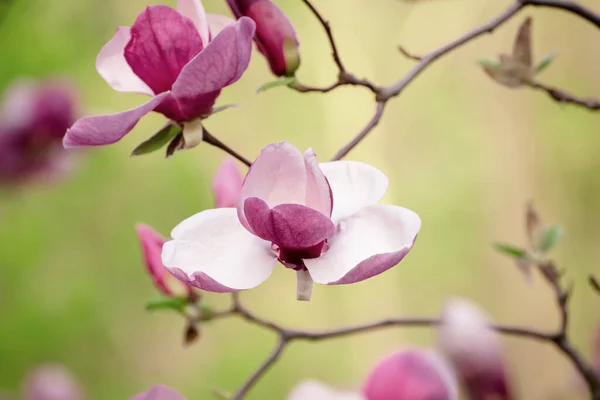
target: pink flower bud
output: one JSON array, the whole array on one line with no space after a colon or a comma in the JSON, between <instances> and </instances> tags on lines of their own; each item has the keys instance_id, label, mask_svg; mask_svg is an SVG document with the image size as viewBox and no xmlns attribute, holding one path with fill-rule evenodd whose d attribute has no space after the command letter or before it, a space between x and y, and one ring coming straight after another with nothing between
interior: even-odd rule
<instances>
[{"instance_id":1,"label":"pink flower bud","mask_svg":"<svg viewBox=\"0 0 600 400\"><path fill-rule=\"evenodd\" d=\"M30 372L26 378L24 385L24 400L83 400L85 397L81 388L76 380L69 371L62 367L57 365L44 365L36 368Z\"/></svg>"},{"instance_id":2,"label":"pink flower bud","mask_svg":"<svg viewBox=\"0 0 600 400\"><path fill-rule=\"evenodd\" d=\"M256 30L255 41L260 52L266 57L273 73L278 76L293 76L300 64L299 43L293 26L288 18L279 7L270 0L227 0L230 7L234 15L238 18L245 16L250 17L256 24Z\"/></svg>"},{"instance_id":3,"label":"pink flower bud","mask_svg":"<svg viewBox=\"0 0 600 400\"><path fill-rule=\"evenodd\" d=\"M510 390L500 344L495 332L491 328L490 318L476 306L467 300L456 298L447 302L442 315L442 323L438 331L438 343L441 350L453 366L471 398L485 400L489 399L508 400L512 398Z\"/></svg>"},{"instance_id":4,"label":"pink flower bud","mask_svg":"<svg viewBox=\"0 0 600 400\"><path fill-rule=\"evenodd\" d=\"M174 277L165 267L162 262L161 257L162 247L166 240L157 232L147 225L143 224L137 224L136 227L137 234L142 246L143 255L147 271L151 277L156 288L162 293L170 297L193 294L193 288L187 284Z\"/></svg>"},{"instance_id":5,"label":"pink flower bud","mask_svg":"<svg viewBox=\"0 0 600 400\"><path fill-rule=\"evenodd\" d=\"M238 201L240 196L243 180L243 178L238 169L233 158L227 158L222 163L214 176L212 184L212 188L214 195L216 208L233 207L237 207Z\"/></svg>"},{"instance_id":6,"label":"pink flower bud","mask_svg":"<svg viewBox=\"0 0 600 400\"><path fill-rule=\"evenodd\" d=\"M363 389L363 393L367 400L454 400L458 398L458 389L454 375L442 357L433 351L415 348L409 348L389 355L379 362L369 375Z\"/></svg>"},{"instance_id":7,"label":"pink flower bud","mask_svg":"<svg viewBox=\"0 0 600 400\"><path fill-rule=\"evenodd\" d=\"M167 387L160 385L155 385L147 391L143 393L136 395L128 400L186 400L183 396L171 389Z\"/></svg>"}]
</instances>

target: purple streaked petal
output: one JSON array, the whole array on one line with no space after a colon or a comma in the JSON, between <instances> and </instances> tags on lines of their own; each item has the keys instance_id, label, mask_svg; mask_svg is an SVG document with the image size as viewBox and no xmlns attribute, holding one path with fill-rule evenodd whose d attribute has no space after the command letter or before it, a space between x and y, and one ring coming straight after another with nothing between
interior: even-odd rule
<instances>
[{"instance_id":1,"label":"purple streaked petal","mask_svg":"<svg viewBox=\"0 0 600 400\"><path fill-rule=\"evenodd\" d=\"M139 15L130 31L131 39L125 48L125 58L133 71L139 77L156 93L168 92L176 81L182 70L203 48L202 40L198 31L191 20L169 7L160 5L149 7Z\"/></svg>"},{"instance_id":2,"label":"purple streaked petal","mask_svg":"<svg viewBox=\"0 0 600 400\"><path fill-rule=\"evenodd\" d=\"M334 201L332 214L331 216L333 221L338 221L349 216L363 208L378 203L387 191L388 185L388 178L380 171L374 167L364 163L352 161L336 161L318 164L328 181L332 191Z\"/></svg>"},{"instance_id":3,"label":"purple streaked petal","mask_svg":"<svg viewBox=\"0 0 600 400\"><path fill-rule=\"evenodd\" d=\"M318 258L304 260L306 266L315 282L323 284L346 284L361 281L377 275L398 264L410 250L413 245L420 228L421 222L417 214L410 210L400 207L388 205L372 205L339 222L336 233L328 240L329 249Z\"/></svg>"},{"instance_id":4,"label":"purple streaked petal","mask_svg":"<svg viewBox=\"0 0 600 400\"><path fill-rule=\"evenodd\" d=\"M171 389L165 386L159 385L155 385L147 391L143 393L136 395L128 400L187 400L183 396Z\"/></svg>"},{"instance_id":5,"label":"purple streaked petal","mask_svg":"<svg viewBox=\"0 0 600 400\"><path fill-rule=\"evenodd\" d=\"M270 244L251 234L241 225L233 208L221 208L203 211L181 222L172 232L173 240L168 242L163 246L162 257L163 264L176 276L192 285L206 290L219 292L249 289L258 285L268 278L276 263L276 255L271 251Z\"/></svg>"},{"instance_id":6,"label":"purple streaked petal","mask_svg":"<svg viewBox=\"0 0 600 400\"><path fill-rule=\"evenodd\" d=\"M90 116L84 117L75 122L73 126L67 131L63 140L63 147L70 148L82 146L91 146L111 144L118 141L133 129L139 120L148 113L154 110L169 93L161 93L146 103L133 109L114 114L97 116Z\"/></svg>"},{"instance_id":7,"label":"purple streaked petal","mask_svg":"<svg viewBox=\"0 0 600 400\"><path fill-rule=\"evenodd\" d=\"M131 37L130 31L130 27L119 27L111 40L105 44L99 53L96 59L96 68L98 72L113 89L120 92L132 92L153 95L152 91L133 71L125 59L124 52L125 48Z\"/></svg>"},{"instance_id":8,"label":"purple streaked petal","mask_svg":"<svg viewBox=\"0 0 600 400\"><path fill-rule=\"evenodd\" d=\"M268 207L272 208L280 204L305 204L306 196L306 187L307 173L303 156L297 148L287 142L282 142L278 144L270 144L264 148L252 165L244 180L238 204L238 216L243 225L252 232L252 229L246 220L244 209L245 199L252 197L258 197L267 203Z\"/></svg>"},{"instance_id":9,"label":"purple streaked petal","mask_svg":"<svg viewBox=\"0 0 600 400\"><path fill-rule=\"evenodd\" d=\"M359 393L349 392L344 392L336 390L316 380L306 380L295 386L288 396L287 400L368 400Z\"/></svg>"},{"instance_id":10,"label":"purple streaked petal","mask_svg":"<svg viewBox=\"0 0 600 400\"><path fill-rule=\"evenodd\" d=\"M207 46L210 40L208 17L200 0L177 0L177 11L182 15L190 19L194 24L202 40L203 47Z\"/></svg>"},{"instance_id":11,"label":"purple streaked petal","mask_svg":"<svg viewBox=\"0 0 600 400\"><path fill-rule=\"evenodd\" d=\"M236 23L226 27L209 43L207 47L189 62L181 71L172 88L173 95L181 106L183 114L189 119L209 112L219 94L221 89L237 81L249 65L252 47L252 38L254 34L255 26L254 22L248 18L242 18Z\"/></svg>"},{"instance_id":12,"label":"purple streaked petal","mask_svg":"<svg viewBox=\"0 0 600 400\"><path fill-rule=\"evenodd\" d=\"M328 216L331 216L333 202L332 191L322 171L319 167L316 156L313 150L309 149L304 153L305 163L307 171L306 205Z\"/></svg>"},{"instance_id":13,"label":"purple streaked petal","mask_svg":"<svg viewBox=\"0 0 600 400\"><path fill-rule=\"evenodd\" d=\"M256 235L265 240L272 242L285 249L306 249L321 243L333 234L335 227L329 218L320 212L306 206L295 204L283 204L270 209L265 201L256 197L247 198L244 205L245 217Z\"/></svg>"}]
</instances>

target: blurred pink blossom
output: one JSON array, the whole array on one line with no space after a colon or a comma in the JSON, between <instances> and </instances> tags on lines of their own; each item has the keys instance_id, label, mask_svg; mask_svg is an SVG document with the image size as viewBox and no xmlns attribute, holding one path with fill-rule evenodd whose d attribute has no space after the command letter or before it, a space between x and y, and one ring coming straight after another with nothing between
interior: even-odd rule
<instances>
[{"instance_id":1,"label":"blurred pink blossom","mask_svg":"<svg viewBox=\"0 0 600 400\"><path fill-rule=\"evenodd\" d=\"M243 177L239 171L234 160L231 158L226 158L222 163L214 176L212 184L212 189L215 201L215 208L236 207L242 189Z\"/></svg>"},{"instance_id":2,"label":"blurred pink blossom","mask_svg":"<svg viewBox=\"0 0 600 400\"><path fill-rule=\"evenodd\" d=\"M129 400L187 400L183 396L169 388L161 385L155 385L145 392L130 398Z\"/></svg>"},{"instance_id":3,"label":"blurred pink blossom","mask_svg":"<svg viewBox=\"0 0 600 400\"><path fill-rule=\"evenodd\" d=\"M178 0L177 10L161 5L149 7L139 15L132 27L119 27L115 35L98 54L96 66L99 73L113 89L122 92L132 92L145 94L152 97L149 101L136 108L116 114L84 117L76 122L68 131L63 143L65 147L90 146L114 143L130 132L142 117L153 110L184 126L184 137L197 135L198 125L188 121L210 114L213 106L222 89L238 80L246 69L250 60L255 24L250 18L241 18L236 22L227 23L222 16L206 15L200 0Z\"/></svg>"},{"instance_id":4,"label":"blurred pink blossom","mask_svg":"<svg viewBox=\"0 0 600 400\"><path fill-rule=\"evenodd\" d=\"M25 400L84 400L85 397L82 389L77 381L70 372L63 367L58 365L42 365L32 370L25 379L23 394Z\"/></svg>"}]
</instances>

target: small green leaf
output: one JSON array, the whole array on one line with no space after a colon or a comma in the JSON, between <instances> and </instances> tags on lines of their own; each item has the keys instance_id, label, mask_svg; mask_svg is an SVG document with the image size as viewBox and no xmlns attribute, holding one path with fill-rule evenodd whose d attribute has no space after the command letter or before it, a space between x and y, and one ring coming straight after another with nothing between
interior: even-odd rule
<instances>
[{"instance_id":1,"label":"small green leaf","mask_svg":"<svg viewBox=\"0 0 600 400\"><path fill-rule=\"evenodd\" d=\"M545 70L549 65L553 62L557 55L556 53L552 52L547 55L538 63L534 69L534 74L538 74Z\"/></svg>"},{"instance_id":2,"label":"small green leaf","mask_svg":"<svg viewBox=\"0 0 600 400\"><path fill-rule=\"evenodd\" d=\"M500 63L497 61L487 60L483 59L477 61L479 65L480 65L483 67L498 68L500 67Z\"/></svg>"},{"instance_id":3,"label":"small green leaf","mask_svg":"<svg viewBox=\"0 0 600 400\"><path fill-rule=\"evenodd\" d=\"M297 82L297 81L296 77L292 76L293 77L287 77L279 79L279 80L268 82L264 84L257 89L257 93L263 92L279 86L288 86L293 84Z\"/></svg>"},{"instance_id":4,"label":"small green leaf","mask_svg":"<svg viewBox=\"0 0 600 400\"><path fill-rule=\"evenodd\" d=\"M168 124L152 136L140 144L132 151L131 156L135 156L150 153L160 149L164 146L173 138L183 130L179 125L172 124Z\"/></svg>"},{"instance_id":5,"label":"small green leaf","mask_svg":"<svg viewBox=\"0 0 600 400\"><path fill-rule=\"evenodd\" d=\"M523 249L518 248L511 245L500 243L494 243L493 246L496 250L500 252L513 257L522 258L527 258L527 252Z\"/></svg>"},{"instance_id":6,"label":"small green leaf","mask_svg":"<svg viewBox=\"0 0 600 400\"><path fill-rule=\"evenodd\" d=\"M201 304L201 313L200 320L203 321L208 321L212 320L213 317L215 312L214 311L211 307L206 304Z\"/></svg>"},{"instance_id":7,"label":"small green leaf","mask_svg":"<svg viewBox=\"0 0 600 400\"><path fill-rule=\"evenodd\" d=\"M186 306L187 302L187 298L170 298L166 299L159 300L151 301L146 304L146 310L154 310L171 309L179 312L183 312Z\"/></svg>"},{"instance_id":8,"label":"small green leaf","mask_svg":"<svg viewBox=\"0 0 600 400\"><path fill-rule=\"evenodd\" d=\"M549 251L551 249L559 242L563 235L564 231L562 227L558 225L551 225L545 229L544 234L544 239L541 250L545 252Z\"/></svg>"}]
</instances>

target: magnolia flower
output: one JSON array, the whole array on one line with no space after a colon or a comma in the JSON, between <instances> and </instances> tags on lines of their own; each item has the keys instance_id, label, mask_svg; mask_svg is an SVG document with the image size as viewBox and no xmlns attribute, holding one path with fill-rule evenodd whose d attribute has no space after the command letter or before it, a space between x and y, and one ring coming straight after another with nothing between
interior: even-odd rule
<instances>
[{"instance_id":1,"label":"magnolia flower","mask_svg":"<svg viewBox=\"0 0 600 400\"><path fill-rule=\"evenodd\" d=\"M133 129L139 120L152 110L164 115L175 123L183 125L183 136L185 141L199 142L198 137L202 135L202 126L192 120L209 115L221 89L237 81L247 68L250 58L255 25L250 18L241 18L235 23L224 24L223 17L206 15L200 0L178 0L177 10L161 5L149 7L139 15L132 27L119 27L115 35L101 50L96 61L96 67L99 73L113 89L123 92L136 92L151 96L150 100L141 106L116 114L85 117L76 122L67 133L63 143L65 147L103 145L116 142ZM214 27L226 25L220 32Z\"/></svg>"},{"instance_id":2,"label":"magnolia flower","mask_svg":"<svg viewBox=\"0 0 600 400\"><path fill-rule=\"evenodd\" d=\"M129 400L187 400L183 396L169 388L161 385L155 385L145 392L130 398Z\"/></svg>"},{"instance_id":3,"label":"magnolia flower","mask_svg":"<svg viewBox=\"0 0 600 400\"><path fill-rule=\"evenodd\" d=\"M229 292L247 289L257 286L268 278L277 261L298 273L298 298L309 300L313 281L322 284L348 284L364 280L379 274L399 263L413 246L421 223L418 215L407 209L395 206L376 204L386 192L388 184L387 177L374 167L358 162L340 161L318 164L314 152L310 149L303 155L292 145L286 142L265 146L245 177L236 209L228 208L205 210L183 221L171 233L173 240L164 244L162 255L163 264L179 279L204 290L215 292Z\"/></svg>"},{"instance_id":4,"label":"magnolia flower","mask_svg":"<svg viewBox=\"0 0 600 400\"><path fill-rule=\"evenodd\" d=\"M300 64L299 44L295 30L289 19L277 5L272 0L226 0L236 18L243 16L249 17L256 22L256 32L255 41L260 52L264 55L268 62L273 73L278 76L293 76Z\"/></svg>"},{"instance_id":5,"label":"magnolia flower","mask_svg":"<svg viewBox=\"0 0 600 400\"><path fill-rule=\"evenodd\" d=\"M243 178L238 169L233 158L228 158L224 160L215 174L212 183L212 189L215 200L215 204L216 208L229 207L236 207L240 193L242 188Z\"/></svg>"},{"instance_id":6,"label":"magnolia flower","mask_svg":"<svg viewBox=\"0 0 600 400\"><path fill-rule=\"evenodd\" d=\"M471 399L482 400L490 399L507 400L512 399L505 365L500 344L495 333L491 328L490 318L472 303L465 299L450 299L443 310L442 323L438 331L438 343L442 352L453 366L462 381Z\"/></svg>"},{"instance_id":7,"label":"magnolia flower","mask_svg":"<svg viewBox=\"0 0 600 400\"><path fill-rule=\"evenodd\" d=\"M43 365L36 368L29 373L24 382L23 395L23 400L83 400L85 397L82 389L79 384L69 371L63 367L58 365Z\"/></svg>"},{"instance_id":8,"label":"magnolia flower","mask_svg":"<svg viewBox=\"0 0 600 400\"><path fill-rule=\"evenodd\" d=\"M193 296L193 288L184 282L177 279L166 269L162 262L161 257L162 247L166 239L149 226L144 224L136 224L136 231L141 244L146 268L148 273L152 279L155 286L160 292L167 296L174 297L184 295Z\"/></svg>"},{"instance_id":9,"label":"magnolia flower","mask_svg":"<svg viewBox=\"0 0 600 400\"><path fill-rule=\"evenodd\" d=\"M68 170L72 157L65 152L60 143L67 129L75 119L76 98L73 88L65 82L53 81L37 82L21 79L8 88L4 95L0 110L0 181L13 184L60 176Z\"/></svg>"},{"instance_id":10,"label":"magnolia flower","mask_svg":"<svg viewBox=\"0 0 600 400\"><path fill-rule=\"evenodd\" d=\"M341 392L314 381L306 381L298 385L290 394L287 400L456 400L458 396L458 386L453 373L442 357L433 351L415 348L409 348L389 354L375 366L367 378L361 393Z\"/></svg>"}]
</instances>

